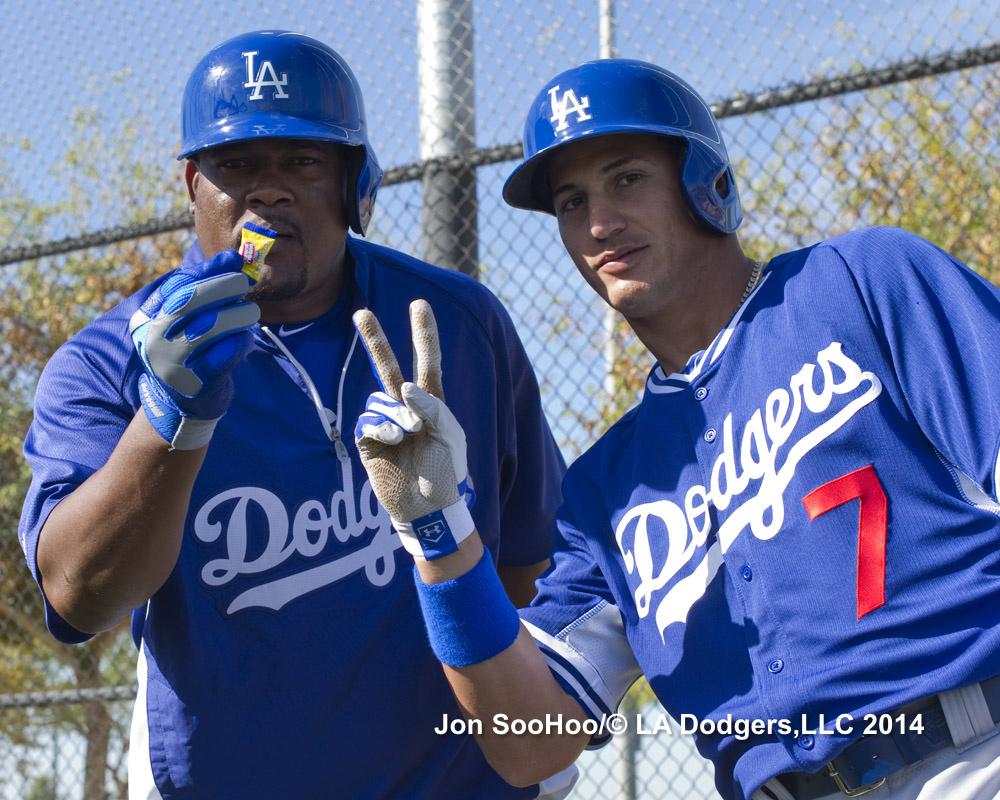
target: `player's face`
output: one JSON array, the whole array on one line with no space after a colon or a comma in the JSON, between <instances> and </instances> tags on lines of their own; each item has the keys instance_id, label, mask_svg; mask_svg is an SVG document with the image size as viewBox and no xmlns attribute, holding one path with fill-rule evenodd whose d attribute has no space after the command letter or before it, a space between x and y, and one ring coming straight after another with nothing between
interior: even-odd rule
<instances>
[{"instance_id":1,"label":"player's face","mask_svg":"<svg viewBox=\"0 0 1000 800\"><path fill-rule=\"evenodd\" d=\"M652 318L694 294L697 277L693 268L706 237L687 209L680 187L677 145L661 137L636 134L617 134L582 140L563 147L554 157L547 172L562 242L582 275L604 300L631 321Z\"/></svg>"},{"instance_id":2,"label":"player's face","mask_svg":"<svg viewBox=\"0 0 1000 800\"><path fill-rule=\"evenodd\" d=\"M345 165L342 148L327 142L284 139L268 139L215 147L201 153L197 161L188 162L186 175L196 232L206 257L239 246L242 226L249 221L274 229L279 236L267 257L260 279L249 295L261 306L262 322L294 322L315 318L333 306L340 290L348 225L344 205Z\"/></svg>"}]
</instances>

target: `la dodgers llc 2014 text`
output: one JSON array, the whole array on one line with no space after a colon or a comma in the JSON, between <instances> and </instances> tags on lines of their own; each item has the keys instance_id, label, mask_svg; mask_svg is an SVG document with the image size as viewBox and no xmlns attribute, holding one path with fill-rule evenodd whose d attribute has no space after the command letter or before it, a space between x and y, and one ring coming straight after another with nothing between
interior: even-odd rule
<instances>
[{"instance_id":1,"label":"la dodgers llc 2014 text","mask_svg":"<svg viewBox=\"0 0 1000 800\"><path fill-rule=\"evenodd\" d=\"M860 723L864 734L903 732L923 733L922 715L866 714L859 723L851 714L842 714L830 721L822 713L812 720L803 714L797 724L791 720L734 719L731 715L718 719L700 719L690 714L683 714L676 721L664 713L648 715L636 714L632 723L625 714L615 713L593 720L566 719L560 714L525 720L498 714L493 717L490 728L494 734L569 735L584 732L592 736L608 733L618 736L632 727L638 735L680 734L731 735L742 741L753 735L775 735L799 737L809 735L850 735ZM450 718L443 714L441 725L433 729L436 734L482 734L484 729L483 719Z\"/></svg>"}]
</instances>

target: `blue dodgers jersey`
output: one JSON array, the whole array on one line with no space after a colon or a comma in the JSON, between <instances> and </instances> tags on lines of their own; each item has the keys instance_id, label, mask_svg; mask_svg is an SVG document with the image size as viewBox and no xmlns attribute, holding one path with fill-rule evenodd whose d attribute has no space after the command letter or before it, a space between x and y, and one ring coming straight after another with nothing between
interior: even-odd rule
<instances>
[{"instance_id":1,"label":"blue dodgers jersey","mask_svg":"<svg viewBox=\"0 0 1000 800\"><path fill-rule=\"evenodd\" d=\"M724 798L746 798L767 779L785 771L818 771L862 732L830 733L839 714L863 723L865 715L893 711L906 703L1000 673L1000 507L997 503L997 461L1000 430L1000 292L930 243L896 229L875 227L773 259L761 284L710 348L693 358L684 374L667 375L654 367L641 402L568 470L553 565L533 605L524 612L555 672L595 717L621 698L632 655L663 705L676 719L770 721L773 730L756 735L697 735L697 747L715 766L717 787ZM631 653L614 657L613 626L581 639L616 604Z\"/></svg>"},{"instance_id":2,"label":"blue dodgers jersey","mask_svg":"<svg viewBox=\"0 0 1000 800\"><path fill-rule=\"evenodd\" d=\"M130 783L168 798L285 797L290 784L301 798L490 798L535 797L536 788L513 789L492 772L471 736L435 734L444 717L462 716L427 641L413 582L412 563L371 490L353 442L353 426L377 381L350 319L354 307L371 307L385 329L406 377L412 375L408 304L424 297L435 311L443 345L445 397L468 435L470 476L478 494L472 513L486 546L502 565L528 565L548 558L564 466L541 411L535 378L510 320L494 296L468 277L427 266L392 251L351 239L355 270L344 300L316 322L257 331L255 348L235 372L236 400L217 428L193 492L179 563L162 589L132 619L140 650L138 694L130 760ZM149 288L79 333L52 359L39 386L36 418L25 445L34 476L20 532L32 573L38 532L51 507L104 462L139 405L135 387L139 366L128 337L128 319ZM311 382L344 440L343 457L309 395ZM48 609L49 628L64 642L86 639ZM201 259L197 245L186 259Z\"/></svg>"}]
</instances>

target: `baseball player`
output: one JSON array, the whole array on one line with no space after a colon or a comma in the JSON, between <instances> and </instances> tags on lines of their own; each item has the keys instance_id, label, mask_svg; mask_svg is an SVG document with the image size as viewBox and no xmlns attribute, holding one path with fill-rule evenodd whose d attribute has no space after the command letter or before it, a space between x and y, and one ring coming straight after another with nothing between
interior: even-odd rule
<instances>
[{"instance_id":1,"label":"baseball player","mask_svg":"<svg viewBox=\"0 0 1000 800\"><path fill-rule=\"evenodd\" d=\"M601 60L566 70L542 88L525 124L524 157L503 188L509 205L554 214L565 247L588 284L625 318L656 359L641 401L568 469L551 570L540 578L537 599L518 615L504 595L470 518L454 519L455 552L417 557L418 591L433 647L467 716L487 721L478 737L491 763L513 783L531 783L557 770L622 726L611 714L636 676L643 674L679 729L693 732L700 752L713 763L719 794L726 799L799 800L864 795L872 800L1000 797L1000 505L997 501L1000 439L1000 292L928 241L895 228L869 228L757 262L743 253L736 234L742 216L737 187L720 132L708 105L688 84L658 66L630 60ZM399 392L407 413L375 401L355 429L374 490L392 515L420 527L433 509L452 502L467 448L423 367ZM365 340L382 341L365 316L358 318ZM516 735L511 719L537 722ZM414 433L390 436L393 423Z\"/></svg>"},{"instance_id":2,"label":"baseball player","mask_svg":"<svg viewBox=\"0 0 1000 800\"><path fill-rule=\"evenodd\" d=\"M564 465L541 412L537 383L511 321L497 299L472 279L356 238L368 226L382 173L369 139L361 91L347 63L327 45L300 34L257 30L213 48L194 68L184 93L181 151L197 238L180 265L82 330L59 350L44 370L25 450L34 474L20 525L20 542L45 598L48 626L58 641L77 643L130 615L138 654L138 686L128 759L131 798L535 798L541 789L510 787L488 766L471 735L435 732L443 717L460 713L424 633L404 544L372 492L350 432L369 395L379 388L350 317L355 308L370 308L387 320L388 341L399 351L411 340L405 312L413 299L424 298L439 320L442 340L462 371L443 376L443 389L473 448L458 492L517 603L530 600L534 578L547 562ZM255 281L246 272L238 246L245 225L272 243Z\"/></svg>"}]
</instances>

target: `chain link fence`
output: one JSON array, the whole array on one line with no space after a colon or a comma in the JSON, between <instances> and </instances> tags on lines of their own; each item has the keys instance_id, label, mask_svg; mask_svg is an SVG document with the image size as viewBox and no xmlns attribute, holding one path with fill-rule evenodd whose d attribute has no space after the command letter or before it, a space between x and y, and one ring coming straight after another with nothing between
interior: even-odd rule
<instances>
[{"instance_id":1,"label":"chain link fence","mask_svg":"<svg viewBox=\"0 0 1000 800\"><path fill-rule=\"evenodd\" d=\"M0 580L0 800L91 800L127 796L126 750L134 680L134 649L124 627L72 648L49 638L35 587L24 565L15 530L29 475L20 453L37 373L53 349L96 314L178 260L191 236L178 152L180 96L189 70L209 47L243 31L268 27L303 31L332 45L350 62L365 91L373 142L386 173L369 238L477 276L501 297L514 317L542 384L546 412L569 461L636 399L651 359L580 279L562 248L551 219L505 207L499 189L520 153L520 130L529 101L550 76L577 63L608 54L654 61L682 75L713 102L732 155L747 217L740 235L749 254L762 258L857 226L899 224L943 246L994 281L998 278L1000 242L1000 14L993 0L867 0L741 0L727 3L577 0L546 4L516 0L345 0L339 3L208 4L202 0L180 0L168 7L145 0L92 0L85 7L67 0L1 0L5 75L0 150ZM580 759L584 772L574 798L713 798L712 773L678 731L640 734L634 733ZM630 700L634 713L654 720L661 711L641 685Z\"/></svg>"}]
</instances>

